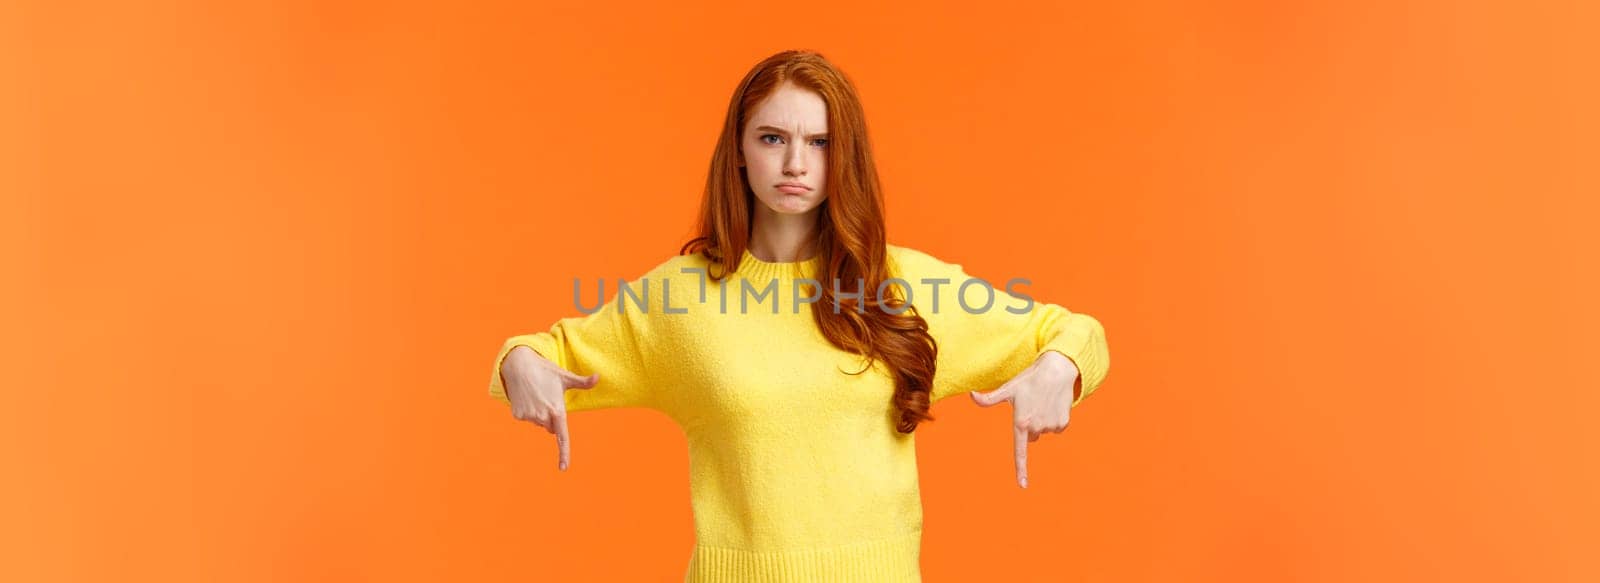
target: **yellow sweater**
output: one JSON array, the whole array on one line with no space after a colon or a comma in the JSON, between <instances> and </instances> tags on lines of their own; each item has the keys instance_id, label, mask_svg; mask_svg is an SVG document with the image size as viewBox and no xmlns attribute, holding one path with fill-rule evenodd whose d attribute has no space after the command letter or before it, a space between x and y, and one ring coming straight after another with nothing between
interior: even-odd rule
<instances>
[{"instance_id":1,"label":"yellow sweater","mask_svg":"<svg viewBox=\"0 0 1600 583\"><path fill-rule=\"evenodd\" d=\"M596 387L564 393L568 412L615 407L644 407L664 412L682 428L689 446L691 495L696 540L685 581L918 581L922 514L913 435L897 433L892 420L893 382L880 363L859 376L863 359L831 346L813 323L811 309L833 309L831 303L795 301L813 297L794 280L816 277L819 260L765 262L746 252L736 274L720 283L701 276L708 262L697 255L673 256L613 295L598 312L558 320L548 331L510 337L495 360L489 394L507 404L499 364L511 349L522 344L577 375L602 374ZM911 299L939 346L933 401L974 390L992 390L1027 368L1045 350L1056 350L1073 360L1080 372L1081 392L1075 405L1101 385L1110 364L1103 329L1096 319L1037 299L1023 315L1005 310L1027 307L1026 289L1008 294L1004 279L993 281L994 299L986 311L987 288L975 282L964 289L966 304L957 303L961 284L970 278L960 267L916 250L888 244L891 272L911 285ZM584 286L586 305L593 306L596 285ZM856 292L856 282L839 282L841 292Z\"/></svg>"}]
</instances>

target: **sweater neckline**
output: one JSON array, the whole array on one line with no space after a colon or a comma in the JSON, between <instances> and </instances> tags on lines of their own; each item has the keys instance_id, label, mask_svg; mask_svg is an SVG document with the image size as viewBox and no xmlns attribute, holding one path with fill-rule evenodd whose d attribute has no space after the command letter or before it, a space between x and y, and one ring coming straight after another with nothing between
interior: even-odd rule
<instances>
[{"instance_id":1,"label":"sweater neckline","mask_svg":"<svg viewBox=\"0 0 1600 583\"><path fill-rule=\"evenodd\" d=\"M807 259L795 261L764 261L755 256L747 248L743 251L741 261L735 272L754 282L760 282L774 279L784 281L802 278L815 277L816 269L820 264L820 253Z\"/></svg>"}]
</instances>

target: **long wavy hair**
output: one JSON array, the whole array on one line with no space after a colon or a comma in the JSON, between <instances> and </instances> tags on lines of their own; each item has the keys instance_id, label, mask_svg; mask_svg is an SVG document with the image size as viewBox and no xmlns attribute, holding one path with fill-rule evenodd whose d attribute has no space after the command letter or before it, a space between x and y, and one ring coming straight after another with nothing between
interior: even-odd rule
<instances>
[{"instance_id":1,"label":"long wavy hair","mask_svg":"<svg viewBox=\"0 0 1600 583\"><path fill-rule=\"evenodd\" d=\"M755 204L759 204L738 161L741 135L749 112L786 82L817 92L826 103L828 131L826 197L820 206L815 246L819 260L819 273L811 275L820 282L863 282L862 297L839 301L830 285L807 286L808 297L822 290L817 305L829 307L811 310L819 330L834 346L867 359L859 375L881 360L894 379L894 422L898 431L911 434L920 422L934 420L928 410L938 348L923 317L905 303L898 286L889 286L881 305L875 292L888 277L885 217L881 188L869 142L863 109L851 81L817 52L793 50L776 53L752 67L733 93L710 164L696 235L678 253L703 255L711 264L708 276L717 282L736 270L750 239ZM831 308L838 301L839 313Z\"/></svg>"}]
</instances>

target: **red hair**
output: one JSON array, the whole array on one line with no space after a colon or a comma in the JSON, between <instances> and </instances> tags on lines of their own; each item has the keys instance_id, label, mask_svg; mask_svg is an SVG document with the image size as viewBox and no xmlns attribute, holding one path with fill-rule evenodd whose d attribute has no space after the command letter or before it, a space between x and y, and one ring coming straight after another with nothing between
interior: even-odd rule
<instances>
[{"instance_id":1,"label":"red hair","mask_svg":"<svg viewBox=\"0 0 1600 583\"><path fill-rule=\"evenodd\" d=\"M876 292L889 275L882 193L868 138L863 110L854 88L846 76L817 52L792 50L774 54L752 67L733 94L710 165L697 234L680 249L680 254L699 253L722 269L706 275L717 282L736 270L749 241L756 199L739 164L740 138L748 113L786 81L820 94L827 106L828 131L826 197L820 206L815 248L818 254L821 297L812 312L819 330L834 346L869 359L862 373L878 361L884 362L894 380L894 422L898 431L911 434L920 422L933 419L928 410L938 348L923 317L904 302L898 286L889 286L881 306ZM840 282L841 291L852 290L857 279L862 280L861 299L838 300L828 282ZM831 308L838 301L838 314Z\"/></svg>"}]
</instances>

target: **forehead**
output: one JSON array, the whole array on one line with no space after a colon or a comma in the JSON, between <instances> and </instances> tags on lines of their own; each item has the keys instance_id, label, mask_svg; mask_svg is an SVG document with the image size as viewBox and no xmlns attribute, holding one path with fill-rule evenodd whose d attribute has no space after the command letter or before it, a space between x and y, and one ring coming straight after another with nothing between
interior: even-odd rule
<instances>
[{"instance_id":1,"label":"forehead","mask_svg":"<svg viewBox=\"0 0 1600 583\"><path fill-rule=\"evenodd\" d=\"M827 105L819 93L786 82L775 89L773 93L754 107L748 127L752 128L762 125L769 125L782 128L789 127L798 127L810 131L825 130L827 126Z\"/></svg>"}]
</instances>

